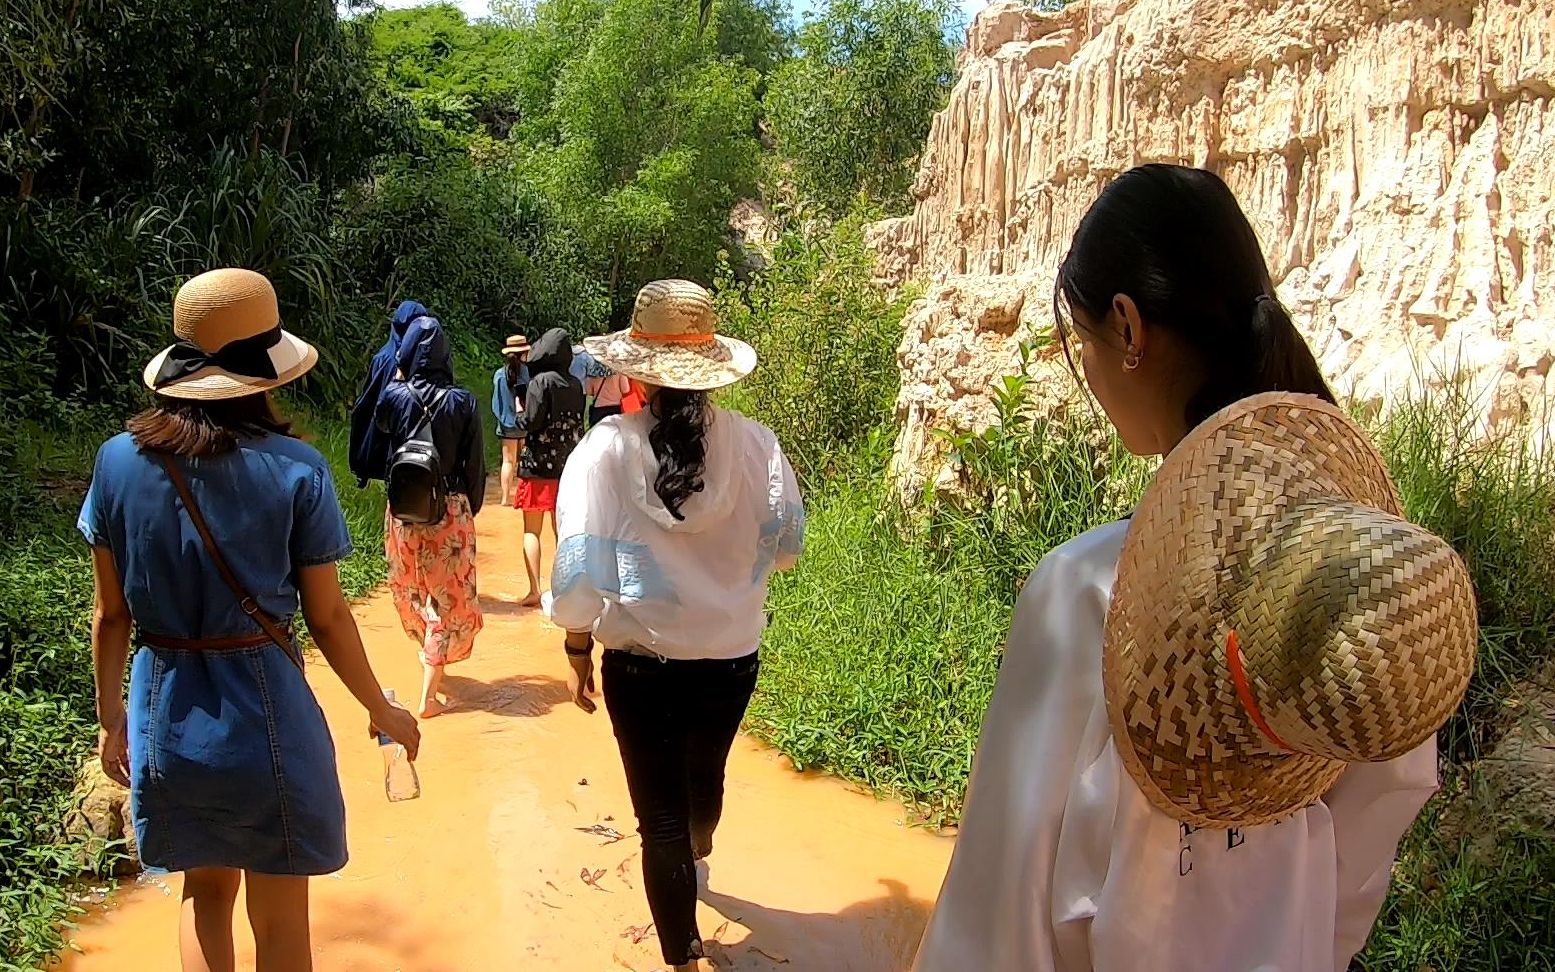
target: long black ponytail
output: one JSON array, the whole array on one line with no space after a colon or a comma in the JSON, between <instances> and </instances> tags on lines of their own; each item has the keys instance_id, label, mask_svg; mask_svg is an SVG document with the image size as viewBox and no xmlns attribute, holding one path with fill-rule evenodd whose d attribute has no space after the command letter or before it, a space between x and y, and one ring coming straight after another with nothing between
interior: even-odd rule
<instances>
[{"instance_id":1,"label":"long black ponytail","mask_svg":"<svg viewBox=\"0 0 1555 972\"><path fill-rule=\"evenodd\" d=\"M1186 404L1186 424L1190 429L1223 407L1250 395L1275 390L1312 394L1333 403L1335 397L1287 310L1279 302L1256 233L1227 185L1212 172L1175 165L1153 164L1130 169L1105 189L1082 220L1057 276L1054 299L1059 335L1066 338L1064 309L1081 310L1094 323L1105 319L1116 294L1128 294L1148 323L1170 329L1193 351L1201 367L1202 383Z\"/></svg>"},{"instance_id":2,"label":"long black ponytail","mask_svg":"<svg viewBox=\"0 0 1555 972\"><path fill-rule=\"evenodd\" d=\"M683 520L682 507L694 495L703 490L706 459L706 435L711 415L707 392L663 388L652 399L651 409L655 422L649 433L649 440L659 464L654 490L675 520Z\"/></svg>"}]
</instances>

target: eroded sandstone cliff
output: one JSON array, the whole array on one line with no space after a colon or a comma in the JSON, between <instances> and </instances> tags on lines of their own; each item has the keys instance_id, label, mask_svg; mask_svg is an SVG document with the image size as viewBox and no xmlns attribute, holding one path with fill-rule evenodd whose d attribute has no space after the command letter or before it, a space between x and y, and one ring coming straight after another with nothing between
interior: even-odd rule
<instances>
[{"instance_id":1,"label":"eroded sandstone cliff","mask_svg":"<svg viewBox=\"0 0 1555 972\"><path fill-rule=\"evenodd\" d=\"M1363 400L1384 402L1457 374L1477 398L1483 423L1525 422L1540 443L1555 435L1555 413L1548 411L1555 328L1555 0L1080 0L1053 14L1004 1L983 11L970 30L958 85L933 126L915 189L918 201L912 215L875 226L872 236L886 279L924 278L929 288L905 321L898 469L910 489L935 472L933 426L977 426L990 420L989 382L1018 367L1017 342L1050 326L1053 274L1080 217L1108 179L1142 161L1170 161L1212 168L1228 180L1260 232L1278 287L1338 388ZM1036 384L1061 398L1073 382L1051 363Z\"/></svg>"}]
</instances>

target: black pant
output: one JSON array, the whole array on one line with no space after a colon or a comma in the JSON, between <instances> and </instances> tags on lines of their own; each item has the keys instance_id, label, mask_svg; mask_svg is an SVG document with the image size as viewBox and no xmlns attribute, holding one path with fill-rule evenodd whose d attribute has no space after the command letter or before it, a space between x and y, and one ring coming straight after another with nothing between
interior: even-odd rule
<instances>
[{"instance_id":1,"label":"black pant","mask_svg":"<svg viewBox=\"0 0 1555 972\"><path fill-rule=\"evenodd\" d=\"M589 426L592 427L607 418L622 414L624 408L620 405L614 405L612 406L591 406L589 410Z\"/></svg>"},{"instance_id":2,"label":"black pant","mask_svg":"<svg viewBox=\"0 0 1555 972\"><path fill-rule=\"evenodd\" d=\"M618 743L642 840L645 890L666 963L683 964L703 954L696 922L697 884L694 859L710 853L712 836L721 816L727 756L757 681L759 664L756 652L736 660L660 660L619 651L605 651L603 658L604 697Z\"/></svg>"}]
</instances>

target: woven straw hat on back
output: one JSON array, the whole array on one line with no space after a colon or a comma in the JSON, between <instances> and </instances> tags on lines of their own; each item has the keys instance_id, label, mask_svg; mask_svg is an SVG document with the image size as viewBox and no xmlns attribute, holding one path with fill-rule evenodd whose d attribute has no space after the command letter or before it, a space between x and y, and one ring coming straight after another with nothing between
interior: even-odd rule
<instances>
[{"instance_id":1,"label":"woven straw hat on back","mask_svg":"<svg viewBox=\"0 0 1555 972\"><path fill-rule=\"evenodd\" d=\"M1466 566L1447 542L1402 519L1397 495L1376 448L1343 411L1313 396L1270 393L1240 401L1202 423L1168 456L1132 519L1119 563L1104 641L1103 684L1117 748L1129 773L1152 803L1180 821L1207 827L1249 826L1282 818L1322 797L1348 763L1383 761L1402 755L1432 737L1460 702L1472 671L1477 639L1475 600Z\"/></svg>"},{"instance_id":2,"label":"woven straw hat on back","mask_svg":"<svg viewBox=\"0 0 1555 972\"><path fill-rule=\"evenodd\" d=\"M752 373L758 360L755 351L748 344L716 333L716 312L711 294L697 283L683 280L660 280L645 285L637 296L630 330L583 341L588 353L616 373L663 387L691 390L711 390L732 384Z\"/></svg>"},{"instance_id":3,"label":"woven straw hat on back","mask_svg":"<svg viewBox=\"0 0 1555 972\"><path fill-rule=\"evenodd\" d=\"M173 330L178 341L151 360L143 376L146 385L163 396L201 401L244 397L280 387L307 373L318 361L317 349L281 328L277 298L269 280L257 272L239 268L223 268L199 274L184 283L175 296Z\"/></svg>"}]
</instances>

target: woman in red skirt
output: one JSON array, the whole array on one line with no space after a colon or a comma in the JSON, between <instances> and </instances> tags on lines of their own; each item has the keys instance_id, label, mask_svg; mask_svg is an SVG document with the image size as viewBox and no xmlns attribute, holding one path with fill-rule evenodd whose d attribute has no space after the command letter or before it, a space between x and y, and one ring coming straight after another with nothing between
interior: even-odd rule
<instances>
[{"instance_id":1,"label":"woman in red skirt","mask_svg":"<svg viewBox=\"0 0 1555 972\"><path fill-rule=\"evenodd\" d=\"M539 575L541 560L540 533L546 514L550 513L553 538L556 530L555 515L559 481L567 461L582 436L586 399L582 384L570 372L572 353L570 338L565 330L553 327L533 345L528 364L530 377L523 414L516 429L523 440L515 507L524 512L524 556L530 591L521 603L525 606L540 605Z\"/></svg>"}]
</instances>

